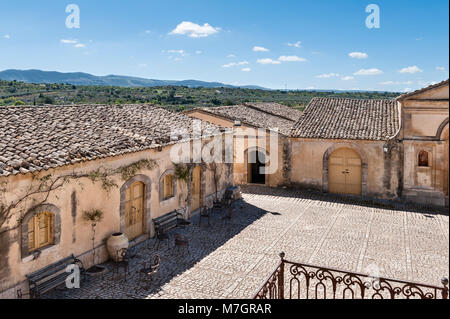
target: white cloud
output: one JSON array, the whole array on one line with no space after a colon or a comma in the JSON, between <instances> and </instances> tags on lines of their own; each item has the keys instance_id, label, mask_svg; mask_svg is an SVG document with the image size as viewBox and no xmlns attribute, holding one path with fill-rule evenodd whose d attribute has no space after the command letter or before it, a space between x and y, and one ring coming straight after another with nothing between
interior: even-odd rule
<instances>
[{"instance_id":1,"label":"white cloud","mask_svg":"<svg viewBox=\"0 0 450 319\"><path fill-rule=\"evenodd\" d=\"M202 54L202 51L200 50L196 50L195 53L198 54Z\"/></svg>"},{"instance_id":2,"label":"white cloud","mask_svg":"<svg viewBox=\"0 0 450 319\"><path fill-rule=\"evenodd\" d=\"M231 62L222 66L222 67L227 68L231 67L236 66L248 65L250 63L246 61L242 61L240 62Z\"/></svg>"},{"instance_id":3,"label":"white cloud","mask_svg":"<svg viewBox=\"0 0 450 319\"><path fill-rule=\"evenodd\" d=\"M266 59L259 59L258 58L257 63L266 65L267 64L281 64L281 62L279 61L273 60L269 58L264 58Z\"/></svg>"},{"instance_id":4,"label":"white cloud","mask_svg":"<svg viewBox=\"0 0 450 319\"><path fill-rule=\"evenodd\" d=\"M170 49L172 50L167 50L168 53L172 53L182 55L180 56L185 56L188 54L183 50L176 50Z\"/></svg>"},{"instance_id":5,"label":"white cloud","mask_svg":"<svg viewBox=\"0 0 450 319\"><path fill-rule=\"evenodd\" d=\"M143 68L145 68L149 65L145 64L138 64L138 67Z\"/></svg>"},{"instance_id":6,"label":"white cloud","mask_svg":"<svg viewBox=\"0 0 450 319\"><path fill-rule=\"evenodd\" d=\"M383 71L380 70L376 68L372 68L370 69L362 69L354 73L354 75L378 75L383 74Z\"/></svg>"},{"instance_id":7,"label":"white cloud","mask_svg":"<svg viewBox=\"0 0 450 319\"><path fill-rule=\"evenodd\" d=\"M64 44L73 45L73 47L78 48L84 48L87 46L84 44L79 42L78 40L74 39L61 39L60 42Z\"/></svg>"},{"instance_id":8,"label":"white cloud","mask_svg":"<svg viewBox=\"0 0 450 319\"><path fill-rule=\"evenodd\" d=\"M413 81L383 81L385 82L380 82L380 85L409 85L413 84Z\"/></svg>"},{"instance_id":9,"label":"white cloud","mask_svg":"<svg viewBox=\"0 0 450 319\"><path fill-rule=\"evenodd\" d=\"M349 57L357 59L366 59L368 58L368 54L361 52L351 52L350 54L349 52Z\"/></svg>"},{"instance_id":10,"label":"white cloud","mask_svg":"<svg viewBox=\"0 0 450 319\"><path fill-rule=\"evenodd\" d=\"M76 44L78 41L77 40L63 39L59 41L62 43L65 44Z\"/></svg>"},{"instance_id":11,"label":"white cloud","mask_svg":"<svg viewBox=\"0 0 450 319\"><path fill-rule=\"evenodd\" d=\"M410 88L405 88L403 91L403 92L408 93L408 92L412 92L412 89Z\"/></svg>"},{"instance_id":12,"label":"white cloud","mask_svg":"<svg viewBox=\"0 0 450 319\"><path fill-rule=\"evenodd\" d=\"M404 68L399 71L401 73L407 73L412 74L416 73L423 72L419 67L415 66L409 66Z\"/></svg>"},{"instance_id":13,"label":"white cloud","mask_svg":"<svg viewBox=\"0 0 450 319\"><path fill-rule=\"evenodd\" d=\"M152 31L150 30L145 30L145 33L148 34L152 33Z\"/></svg>"},{"instance_id":14,"label":"white cloud","mask_svg":"<svg viewBox=\"0 0 450 319\"><path fill-rule=\"evenodd\" d=\"M288 43L287 45L291 47L293 47L300 48L301 46L301 41L297 41L296 43Z\"/></svg>"},{"instance_id":15,"label":"white cloud","mask_svg":"<svg viewBox=\"0 0 450 319\"><path fill-rule=\"evenodd\" d=\"M442 72L446 72L446 68L441 66L437 66L436 69L437 70Z\"/></svg>"},{"instance_id":16,"label":"white cloud","mask_svg":"<svg viewBox=\"0 0 450 319\"><path fill-rule=\"evenodd\" d=\"M303 62L307 61L306 59L301 57L295 56L281 56L277 59L280 61L285 62Z\"/></svg>"},{"instance_id":17,"label":"white cloud","mask_svg":"<svg viewBox=\"0 0 450 319\"><path fill-rule=\"evenodd\" d=\"M173 35L187 35L192 38L196 38L207 37L214 34L218 33L220 30L220 28L211 26L210 24L206 23L204 25L200 25L192 22L184 21L177 25L177 27L168 34Z\"/></svg>"},{"instance_id":18,"label":"white cloud","mask_svg":"<svg viewBox=\"0 0 450 319\"><path fill-rule=\"evenodd\" d=\"M226 64L221 67L225 68L228 68L236 65L236 63L232 62L227 64Z\"/></svg>"},{"instance_id":19,"label":"white cloud","mask_svg":"<svg viewBox=\"0 0 450 319\"><path fill-rule=\"evenodd\" d=\"M258 52L268 52L270 51L266 48L259 46L254 46L253 49L253 51Z\"/></svg>"},{"instance_id":20,"label":"white cloud","mask_svg":"<svg viewBox=\"0 0 450 319\"><path fill-rule=\"evenodd\" d=\"M10 39L10 35L9 34L5 34L4 37L6 39Z\"/></svg>"},{"instance_id":21,"label":"white cloud","mask_svg":"<svg viewBox=\"0 0 450 319\"><path fill-rule=\"evenodd\" d=\"M347 81L354 80L354 77L352 76L345 76L341 78L343 81Z\"/></svg>"},{"instance_id":22,"label":"white cloud","mask_svg":"<svg viewBox=\"0 0 450 319\"><path fill-rule=\"evenodd\" d=\"M322 74L315 76L318 78L326 78L339 77L339 74L335 73L330 73L326 74Z\"/></svg>"},{"instance_id":23,"label":"white cloud","mask_svg":"<svg viewBox=\"0 0 450 319\"><path fill-rule=\"evenodd\" d=\"M251 68L244 68L240 71L246 72L250 72L251 70Z\"/></svg>"},{"instance_id":24,"label":"white cloud","mask_svg":"<svg viewBox=\"0 0 450 319\"><path fill-rule=\"evenodd\" d=\"M227 58L233 58L237 57L233 54L229 54L228 56L227 54Z\"/></svg>"}]
</instances>

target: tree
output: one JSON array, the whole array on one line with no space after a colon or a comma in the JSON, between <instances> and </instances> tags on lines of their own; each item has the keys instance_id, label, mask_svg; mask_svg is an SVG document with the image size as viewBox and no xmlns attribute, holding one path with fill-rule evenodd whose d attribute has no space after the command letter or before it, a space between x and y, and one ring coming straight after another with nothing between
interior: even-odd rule
<instances>
[{"instance_id":1,"label":"tree","mask_svg":"<svg viewBox=\"0 0 450 319\"><path fill-rule=\"evenodd\" d=\"M93 253L93 264L92 262L93 268L95 265L95 242L96 228L97 224L101 222L103 218L104 214L101 210L95 209L96 210L86 211L83 214L83 219L91 224L92 237Z\"/></svg>"}]
</instances>

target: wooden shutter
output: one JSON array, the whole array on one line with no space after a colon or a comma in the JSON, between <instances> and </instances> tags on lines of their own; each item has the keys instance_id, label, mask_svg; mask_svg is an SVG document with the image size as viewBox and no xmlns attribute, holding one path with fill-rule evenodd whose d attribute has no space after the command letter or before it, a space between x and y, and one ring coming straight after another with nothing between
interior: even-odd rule
<instances>
[{"instance_id":1,"label":"wooden shutter","mask_svg":"<svg viewBox=\"0 0 450 319\"><path fill-rule=\"evenodd\" d=\"M33 217L28 223L28 250L31 251L47 246L53 243L54 233L54 226L53 215L47 212L43 212Z\"/></svg>"},{"instance_id":2,"label":"wooden shutter","mask_svg":"<svg viewBox=\"0 0 450 319\"><path fill-rule=\"evenodd\" d=\"M167 175L164 177L163 184L163 198L166 199L173 197L173 176L171 175Z\"/></svg>"}]
</instances>

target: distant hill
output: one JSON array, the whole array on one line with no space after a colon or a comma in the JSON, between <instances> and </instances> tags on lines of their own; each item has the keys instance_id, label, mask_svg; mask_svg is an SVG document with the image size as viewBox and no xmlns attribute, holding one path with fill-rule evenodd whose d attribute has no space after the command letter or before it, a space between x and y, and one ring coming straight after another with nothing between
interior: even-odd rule
<instances>
[{"instance_id":1,"label":"distant hill","mask_svg":"<svg viewBox=\"0 0 450 319\"><path fill-rule=\"evenodd\" d=\"M221 88L219 87L232 88L266 89L258 86L234 86L216 82L209 82L194 80L173 81L169 80L160 80L126 76L114 75L100 76L96 76L86 73L79 72L71 73L65 73L53 71L31 70L20 70L11 69L0 72L0 80L11 81L19 81L27 83L46 84L54 83L63 84L81 85L92 86L92 85L99 86L135 87L148 87L171 86L184 86L192 88L200 87L209 88Z\"/></svg>"}]
</instances>

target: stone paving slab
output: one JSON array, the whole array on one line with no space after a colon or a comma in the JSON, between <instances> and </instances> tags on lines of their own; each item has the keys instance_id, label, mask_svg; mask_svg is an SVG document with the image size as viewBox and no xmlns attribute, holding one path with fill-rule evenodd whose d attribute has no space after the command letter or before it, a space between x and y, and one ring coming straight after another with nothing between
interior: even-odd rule
<instances>
[{"instance_id":1,"label":"stone paving slab","mask_svg":"<svg viewBox=\"0 0 450 319\"><path fill-rule=\"evenodd\" d=\"M192 226L173 231L188 236L190 243L189 251L175 248L167 249L167 244L161 244L157 250L157 240L151 239L136 247L137 255L131 261L129 276L113 280L110 272L103 278L93 278L82 284L82 288L74 290L60 289L46 294L46 298L185 298L251 298L279 263L279 252L284 251L288 260L350 271L367 273L375 268L379 271L380 276L431 284L440 286L440 278L449 274L449 214L438 210L397 205L391 208L369 205L353 200L296 190L280 189L252 186L245 186L243 190L243 200L234 203L234 215L231 221L223 220L220 212L211 218L211 226L198 226L198 218L194 217ZM147 282L139 273L142 263L157 252L161 257L160 277L153 283ZM112 263L103 264L111 269Z\"/></svg>"}]
</instances>

